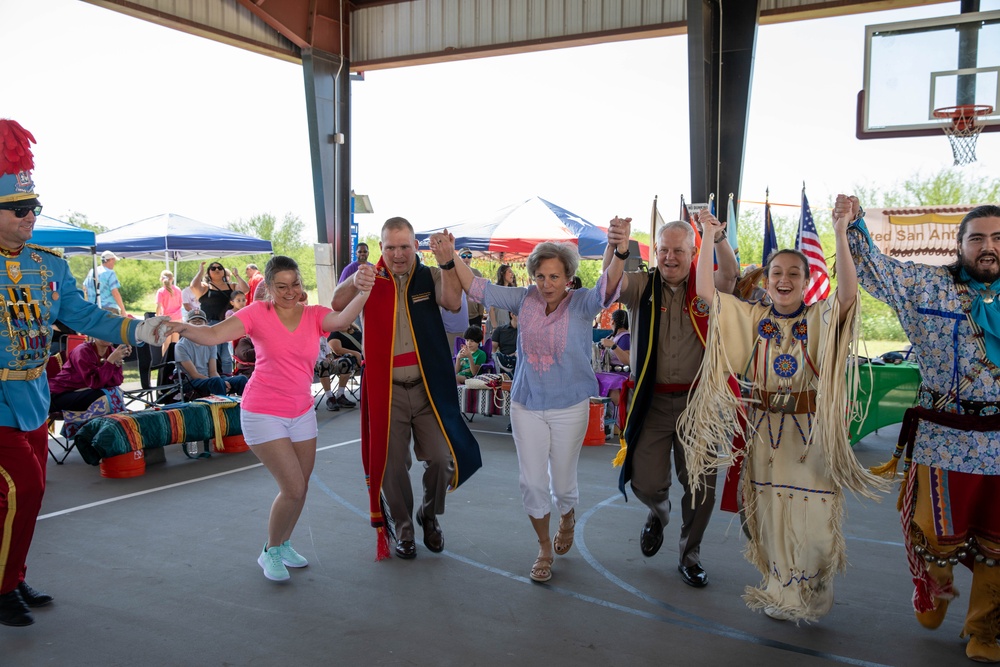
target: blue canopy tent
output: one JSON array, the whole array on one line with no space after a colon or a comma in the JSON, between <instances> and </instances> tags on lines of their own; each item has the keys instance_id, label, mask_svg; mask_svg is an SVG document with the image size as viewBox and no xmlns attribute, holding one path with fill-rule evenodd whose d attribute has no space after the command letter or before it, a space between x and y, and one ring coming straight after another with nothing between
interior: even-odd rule
<instances>
[{"instance_id":1,"label":"blue canopy tent","mask_svg":"<svg viewBox=\"0 0 1000 667\"><path fill-rule=\"evenodd\" d=\"M163 214L132 223L97 236L97 248L102 252L108 250L123 258L168 261L210 260L222 257L273 252L271 242L210 225L177 214Z\"/></svg>"},{"instance_id":2,"label":"blue canopy tent","mask_svg":"<svg viewBox=\"0 0 1000 667\"><path fill-rule=\"evenodd\" d=\"M48 216L42 215L37 218L30 242L41 246L64 249L65 254L92 254L96 245L96 236L94 232Z\"/></svg>"}]
</instances>

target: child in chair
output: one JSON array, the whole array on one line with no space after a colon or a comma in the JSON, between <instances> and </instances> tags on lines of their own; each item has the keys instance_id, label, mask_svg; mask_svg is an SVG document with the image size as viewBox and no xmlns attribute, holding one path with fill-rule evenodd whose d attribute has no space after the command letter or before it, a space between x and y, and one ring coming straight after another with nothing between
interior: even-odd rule
<instances>
[{"instance_id":1,"label":"child in chair","mask_svg":"<svg viewBox=\"0 0 1000 667\"><path fill-rule=\"evenodd\" d=\"M466 342L456 356L455 368L457 384L462 385L467 379L475 376L486 359L486 353L479 348L483 340L482 328L471 326L464 333Z\"/></svg>"}]
</instances>

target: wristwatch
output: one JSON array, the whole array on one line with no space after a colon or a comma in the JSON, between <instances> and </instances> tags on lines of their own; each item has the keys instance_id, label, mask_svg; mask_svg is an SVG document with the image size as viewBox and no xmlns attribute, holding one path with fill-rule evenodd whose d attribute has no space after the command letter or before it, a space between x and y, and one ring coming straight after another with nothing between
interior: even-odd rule
<instances>
[{"instance_id":1,"label":"wristwatch","mask_svg":"<svg viewBox=\"0 0 1000 667\"><path fill-rule=\"evenodd\" d=\"M619 252L619 250L615 246L614 251L614 256L622 260L627 259L630 255L630 250L627 250L623 253Z\"/></svg>"},{"instance_id":2,"label":"wristwatch","mask_svg":"<svg viewBox=\"0 0 1000 667\"><path fill-rule=\"evenodd\" d=\"M443 264L439 264L439 268L442 270L451 270L455 268L455 263L454 259L453 259Z\"/></svg>"}]
</instances>

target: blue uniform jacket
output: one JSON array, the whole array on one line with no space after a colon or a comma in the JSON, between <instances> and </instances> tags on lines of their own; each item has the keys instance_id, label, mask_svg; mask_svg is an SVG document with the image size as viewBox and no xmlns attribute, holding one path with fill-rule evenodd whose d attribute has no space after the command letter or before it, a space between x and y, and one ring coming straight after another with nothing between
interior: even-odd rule
<instances>
[{"instance_id":1,"label":"blue uniform jacket","mask_svg":"<svg viewBox=\"0 0 1000 667\"><path fill-rule=\"evenodd\" d=\"M136 343L136 330L140 322L116 316L86 301L70 271L67 263L56 251L27 243L17 257L0 256L0 370L25 371L47 365L52 337L52 323L59 320L75 330L114 343ZM38 378L31 380L8 379L0 382L0 425L27 431L34 430L45 423L50 402L47 378L44 372Z\"/></svg>"}]
</instances>

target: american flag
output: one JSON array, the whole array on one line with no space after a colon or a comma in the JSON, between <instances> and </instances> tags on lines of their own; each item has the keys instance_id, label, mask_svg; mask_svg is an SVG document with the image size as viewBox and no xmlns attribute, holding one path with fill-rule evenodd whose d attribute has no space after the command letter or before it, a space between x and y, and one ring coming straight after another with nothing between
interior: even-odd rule
<instances>
[{"instance_id":1,"label":"american flag","mask_svg":"<svg viewBox=\"0 0 1000 667\"><path fill-rule=\"evenodd\" d=\"M810 281L805 293L805 304L810 305L829 296L830 290L829 276L824 254L804 190L803 189L801 218L796 240L796 248L806 255L809 263L810 273Z\"/></svg>"}]
</instances>

